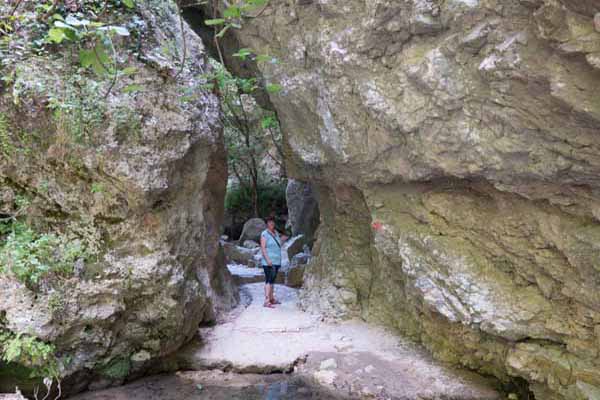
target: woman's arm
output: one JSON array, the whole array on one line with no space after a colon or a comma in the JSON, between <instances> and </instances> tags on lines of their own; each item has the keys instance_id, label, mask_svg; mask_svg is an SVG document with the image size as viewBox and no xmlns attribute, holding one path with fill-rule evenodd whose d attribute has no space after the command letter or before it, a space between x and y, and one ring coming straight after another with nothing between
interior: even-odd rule
<instances>
[{"instance_id":1,"label":"woman's arm","mask_svg":"<svg viewBox=\"0 0 600 400\"><path fill-rule=\"evenodd\" d=\"M263 256L267 262L269 266L272 266L272 263L268 256L266 248L266 238L262 236L261 235L260 243L261 251Z\"/></svg>"}]
</instances>

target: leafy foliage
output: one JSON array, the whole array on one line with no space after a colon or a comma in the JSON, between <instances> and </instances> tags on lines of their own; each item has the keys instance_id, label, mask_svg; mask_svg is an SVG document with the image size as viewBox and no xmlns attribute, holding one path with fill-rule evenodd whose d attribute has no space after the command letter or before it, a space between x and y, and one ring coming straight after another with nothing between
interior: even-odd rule
<instances>
[{"instance_id":1,"label":"leafy foliage","mask_svg":"<svg viewBox=\"0 0 600 400\"><path fill-rule=\"evenodd\" d=\"M261 182L258 187L259 203L259 215L265 216L270 214L273 210L282 211L286 211L286 200L285 193L287 182L284 178L284 180L272 182ZM247 186L236 184L232 184L227 191L225 201L225 207L228 212L236 221L242 223L246 221L250 215L253 215L252 202L252 193Z\"/></svg>"},{"instance_id":2,"label":"leafy foliage","mask_svg":"<svg viewBox=\"0 0 600 400\"><path fill-rule=\"evenodd\" d=\"M46 343L32 336L16 335L12 332L0 329L0 357L4 362L11 363L16 363L28 367L31 371L30 378L58 378L60 371L59 367L60 363L55 355L56 351L54 345Z\"/></svg>"},{"instance_id":3,"label":"leafy foliage","mask_svg":"<svg viewBox=\"0 0 600 400\"><path fill-rule=\"evenodd\" d=\"M20 58L26 58L28 54L43 55L47 54L51 46L68 42L78 44L81 67L91 68L99 75L116 74L116 54L113 40L114 36L130 36L129 28L119 24L107 23L104 19L108 15L118 15L135 8L135 2L131 0L85 0L78 2L59 2L50 0L38 1L32 6L19 0L14 7L0 6L0 52L3 67L13 64ZM31 12L18 12L19 6ZM28 35L20 35L21 31L29 32Z\"/></svg>"},{"instance_id":4,"label":"leafy foliage","mask_svg":"<svg viewBox=\"0 0 600 400\"><path fill-rule=\"evenodd\" d=\"M0 267L2 272L9 273L32 290L38 290L42 283L47 283L52 279L66 279L72 275L75 262L81 259L85 260L91 257L83 241L52 233L37 234L31 227L16 221L11 228L13 232L9 233L4 243L0 248Z\"/></svg>"},{"instance_id":5,"label":"leafy foliage","mask_svg":"<svg viewBox=\"0 0 600 400\"><path fill-rule=\"evenodd\" d=\"M265 175L263 160L269 159L278 166L285 177L285 170L283 162L282 137L275 114L260 108L252 98L252 94L258 89L257 80L253 78L243 78L232 76L221 64L215 63L213 74L208 77L209 85L219 93L223 109L223 124L225 128L225 142L228 153L228 164L229 170L240 187L240 191L250 194L249 203L253 208L252 215L259 216L262 208L260 191L265 182Z\"/></svg>"}]
</instances>

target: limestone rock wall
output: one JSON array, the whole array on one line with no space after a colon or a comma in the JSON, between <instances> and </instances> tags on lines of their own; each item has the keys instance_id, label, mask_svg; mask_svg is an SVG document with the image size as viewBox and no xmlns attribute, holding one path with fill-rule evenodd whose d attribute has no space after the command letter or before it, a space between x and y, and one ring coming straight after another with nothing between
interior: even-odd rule
<instances>
[{"instance_id":1,"label":"limestone rock wall","mask_svg":"<svg viewBox=\"0 0 600 400\"><path fill-rule=\"evenodd\" d=\"M238 66L258 69L264 78L281 83L285 90L269 97L279 115L286 137L289 174L312 184L318 194L322 222L313 260L305 273L304 307L335 316L357 316L391 326L422 341L438 357L506 380L526 380L538 399L593 399L600 393L600 96L598 1L550 0L489 0L313 1L275 0L229 42L276 56L280 63Z\"/></svg>"},{"instance_id":2,"label":"limestone rock wall","mask_svg":"<svg viewBox=\"0 0 600 400\"><path fill-rule=\"evenodd\" d=\"M171 353L196 334L200 322L213 320L218 312L231 308L237 295L218 247L227 172L217 96L201 88L201 77L209 68L201 40L184 24L182 33L175 1L139 2L136 10L119 16L135 22L138 36L116 44L120 61L136 71L115 83L81 70L68 42L45 56L31 56L20 60L10 79L3 82L0 100L0 112L4 125L0 163L0 212L5 216L17 211L16 198L27 197L31 203L26 212L29 223L37 229L74 236L99 248L97 260L76 263L72 277L47 281L34 292L5 270L0 275L0 329L14 333L33 336L55 346L63 365L63 392L83 390L92 380L94 388L123 381L127 377L141 372L155 360ZM22 377L14 376L15 366L1 366L3 390L14 390L14 383L23 387ZM51 101L66 105L82 102L81 118L56 110ZM184 52L183 33L185 37L186 65L181 67Z\"/></svg>"}]
</instances>

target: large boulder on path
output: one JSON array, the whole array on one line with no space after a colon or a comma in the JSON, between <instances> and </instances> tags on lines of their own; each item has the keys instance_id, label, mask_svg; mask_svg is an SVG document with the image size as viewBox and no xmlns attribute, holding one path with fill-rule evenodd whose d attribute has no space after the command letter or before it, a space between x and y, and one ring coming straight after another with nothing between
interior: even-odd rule
<instances>
[{"instance_id":1,"label":"large boulder on path","mask_svg":"<svg viewBox=\"0 0 600 400\"><path fill-rule=\"evenodd\" d=\"M256 247L251 249L245 247L239 246L232 242L223 242L223 248L227 262L228 263L234 263L241 264L249 266L254 264L254 257L259 254L260 248Z\"/></svg>"},{"instance_id":2,"label":"large boulder on path","mask_svg":"<svg viewBox=\"0 0 600 400\"><path fill-rule=\"evenodd\" d=\"M290 179L286 189L286 198L288 209L288 222L291 227L293 236L304 235L303 241L311 246L315 238L315 233L318 227L320 219L318 203L314 192L310 184L298 180Z\"/></svg>"},{"instance_id":3,"label":"large boulder on path","mask_svg":"<svg viewBox=\"0 0 600 400\"><path fill-rule=\"evenodd\" d=\"M267 226L264 220L260 218L252 218L245 223L243 229L242 233L239 239L239 243L243 243L247 240L251 240L259 243L261 234L267 227Z\"/></svg>"}]
</instances>

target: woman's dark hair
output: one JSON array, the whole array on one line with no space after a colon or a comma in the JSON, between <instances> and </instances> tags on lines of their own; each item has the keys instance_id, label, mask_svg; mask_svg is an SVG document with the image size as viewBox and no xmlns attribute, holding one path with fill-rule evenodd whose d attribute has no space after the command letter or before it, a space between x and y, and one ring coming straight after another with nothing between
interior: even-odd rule
<instances>
[{"instance_id":1,"label":"woman's dark hair","mask_svg":"<svg viewBox=\"0 0 600 400\"><path fill-rule=\"evenodd\" d=\"M268 216L265 218L265 222L268 223L270 221L276 222L275 219L275 217L271 215L272 216Z\"/></svg>"}]
</instances>

